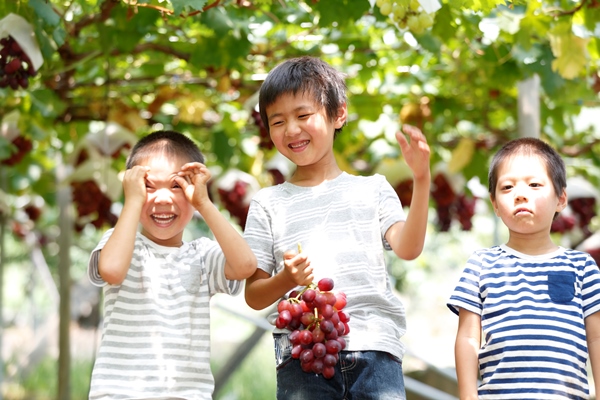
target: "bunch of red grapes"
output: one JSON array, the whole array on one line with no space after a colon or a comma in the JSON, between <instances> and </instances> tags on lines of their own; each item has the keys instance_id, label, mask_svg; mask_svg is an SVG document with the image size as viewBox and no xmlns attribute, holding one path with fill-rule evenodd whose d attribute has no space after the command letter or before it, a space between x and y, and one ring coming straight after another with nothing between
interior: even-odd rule
<instances>
[{"instance_id":1,"label":"bunch of red grapes","mask_svg":"<svg viewBox=\"0 0 600 400\"><path fill-rule=\"evenodd\" d=\"M0 161L0 163L5 165L12 166L17 164L33 149L33 144L31 140L23 136L18 136L12 140L12 144L18 149L8 158Z\"/></svg>"},{"instance_id":2,"label":"bunch of red grapes","mask_svg":"<svg viewBox=\"0 0 600 400\"><path fill-rule=\"evenodd\" d=\"M222 188L218 188L219 197L224 206L237 221L243 230L244 229L249 209L249 202L246 201L246 195L249 183L239 180L237 180L231 190L226 190Z\"/></svg>"},{"instance_id":3,"label":"bunch of red grapes","mask_svg":"<svg viewBox=\"0 0 600 400\"><path fill-rule=\"evenodd\" d=\"M271 140L269 133L262 120L258 111L253 110L251 115L253 119L254 123L259 129L259 139L260 137L259 146L264 149L269 150L275 146Z\"/></svg>"},{"instance_id":4,"label":"bunch of red grapes","mask_svg":"<svg viewBox=\"0 0 600 400\"><path fill-rule=\"evenodd\" d=\"M276 320L276 327L280 329L286 328L292 331L288 336L292 346L291 354L292 358L300 360L302 371L309 373L321 374L327 379L331 379L335 373L335 366L339 359L339 354L346 346L346 342L343 336L348 334L350 330L348 325L349 315L343 310L347 303L346 296L343 292L333 293L334 281L329 278L322 278L317 285L311 284L300 291L293 291L288 298L281 301L278 305L278 316Z\"/></svg>"},{"instance_id":5,"label":"bunch of red grapes","mask_svg":"<svg viewBox=\"0 0 600 400\"><path fill-rule=\"evenodd\" d=\"M88 180L86 181L75 181L71 182L72 192L72 199L76 206L77 212L79 217L90 216L94 218L89 222L98 229L105 225L114 226L118 218L111 211L112 201L102 191L94 180ZM79 233L84 227L76 224L75 228Z\"/></svg>"},{"instance_id":6,"label":"bunch of red grapes","mask_svg":"<svg viewBox=\"0 0 600 400\"><path fill-rule=\"evenodd\" d=\"M0 39L0 88L5 88L9 86L16 91L19 87L26 89L29 84L28 78L35 76L36 71L29 57L22 49L18 42L9 36Z\"/></svg>"}]
</instances>

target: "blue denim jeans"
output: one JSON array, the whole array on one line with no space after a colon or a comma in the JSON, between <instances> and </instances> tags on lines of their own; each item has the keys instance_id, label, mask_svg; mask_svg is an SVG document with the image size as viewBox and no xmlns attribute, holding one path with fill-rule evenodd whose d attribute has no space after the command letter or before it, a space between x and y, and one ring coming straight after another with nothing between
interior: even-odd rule
<instances>
[{"instance_id":1,"label":"blue denim jeans","mask_svg":"<svg viewBox=\"0 0 600 400\"><path fill-rule=\"evenodd\" d=\"M343 350L340 354L340 360L336 366L333 378L327 379L320 374L309 373L302 371L299 360L286 356L282 363L277 367L277 400L284 400L394 400L405 400L406 398L402 368L402 361L396 357L386 352L372 351L348 352Z\"/></svg>"}]
</instances>

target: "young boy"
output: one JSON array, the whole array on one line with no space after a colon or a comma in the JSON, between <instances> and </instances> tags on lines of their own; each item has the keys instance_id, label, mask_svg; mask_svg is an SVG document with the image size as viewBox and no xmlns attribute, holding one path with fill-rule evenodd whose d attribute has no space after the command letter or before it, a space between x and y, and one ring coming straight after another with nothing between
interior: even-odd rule
<instances>
[{"instance_id":1,"label":"young boy","mask_svg":"<svg viewBox=\"0 0 600 400\"><path fill-rule=\"evenodd\" d=\"M455 346L456 366L461 399L589 399L586 365L589 353L595 382L600 382L600 288L600 275L597 265L587 253L562 248L551 242L550 231L552 221L567 204L565 165L553 148L539 139L521 138L507 143L493 158L489 172L489 192L494 211L508 228L509 238L506 244L476 251L470 258L447 306L460 317ZM478 388L478 376L482 379Z\"/></svg>"},{"instance_id":2,"label":"young boy","mask_svg":"<svg viewBox=\"0 0 600 400\"><path fill-rule=\"evenodd\" d=\"M256 271L256 258L243 239L214 206L209 199L206 185L211 175L204 164L204 158L197 146L183 134L171 131L158 131L145 136L133 148L127 162L123 182L125 202L116 226L106 232L90 258L88 274L93 284L104 287L104 318L102 339L92 375L90 399L211 399L214 383L210 368L210 350L209 303L215 293L239 294L243 281ZM183 242L183 233L195 210L200 212L217 241L202 237L189 242Z\"/></svg>"},{"instance_id":3,"label":"young boy","mask_svg":"<svg viewBox=\"0 0 600 400\"><path fill-rule=\"evenodd\" d=\"M342 171L336 162L333 149L334 136L344 127L347 118L346 87L342 74L318 58L303 57L285 61L270 72L260 90L259 103L261 117L277 150L297 166L290 180L282 184L260 190L252 199L244 236L258 258L258 268L254 275L246 281L246 301L253 309L262 309L276 302L294 289L325 277L334 279L335 291L343 291L347 296L346 310L351 317L346 351L342 352L333 378L327 379L320 375L302 372L299 360L290 358L289 331L276 329L274 333L277 362L277 399L317 398L330 399L405 399L401 360L405 349L400 341L406 330L404 307L392 290L386 268L384 250L393 250L398 257L409 260L418 256L422 251L426 229L430 183L429 148L423 135L417 128L406 126L405 131L410 137L410 144L400 132L397 138L406 161L415 176L411 211L406 218L397 195L383 176L353 176ZM295 254L299 243L303 252Z\"/></svg>"}]
</instances>

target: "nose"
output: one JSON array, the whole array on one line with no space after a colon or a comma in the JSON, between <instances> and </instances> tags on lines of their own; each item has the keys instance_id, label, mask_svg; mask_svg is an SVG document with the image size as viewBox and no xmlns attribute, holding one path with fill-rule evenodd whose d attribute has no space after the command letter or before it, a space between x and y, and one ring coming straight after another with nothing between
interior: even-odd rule
<instances>
[{"instance_id":1,"label":"nose","mask_svg":"<svg viewBox=\"0 0 600 400\"><path fill-rule=\"evenodd\" d=\"M291 120L291 121L287 123L286 130L286 135L288 136L292 136L296 135L301 132L300 124L296 121L295 120Z\"/></svg>"},{"instance_id":2,"label":"nose","mask_svg":"<svg viewBox=\"0 0 600 400\"><path fill-rule=\"evenodd\" d=\"M163 189L159 189L155 192L154 201L155 203L164 204L168 204L172 203L172 193L169 189L165 188L161 188Z\"/></svg>"},{"instance_id":3,"label":"nose","mask_svg":"<svg viewBox=\"0 0 600 400\"><path fill-rule=\"evenodd\" d=\"M514 193L515 202L523 202L527 201L527 197L526 190L527 186L519 185L518 184L515 188Z\"/></svg>"}]
</instances>

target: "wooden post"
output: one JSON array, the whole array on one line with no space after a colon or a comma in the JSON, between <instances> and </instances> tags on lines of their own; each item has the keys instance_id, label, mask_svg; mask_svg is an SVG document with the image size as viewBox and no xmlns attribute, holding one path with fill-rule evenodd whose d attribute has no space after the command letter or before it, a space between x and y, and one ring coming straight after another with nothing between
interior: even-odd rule
<instances>
[{"instance_id":1,"label":"wooden post","mask_svg":"<svg viewBox=\"0 0 600 400\"><path fill-rule=\"evenodd\" d=\"M59 279L59 292L60 296L59 311L60 320L59 323L59 349L58 372L58 391L57 400L71 400L70 369L71 364L70 349L70 324L71 320L70 311L70 252L73 230L72 196L70 186L65 183L65 179L68 175L68 166L64 164L62 158L59 157L56 176L57 180L57 201L59 209L59 225L60 229L58 261Z\"/></svg>"},{"instance_id":2,"label":"wooden post","mask_svg":"<svg viewBox=\"0 0 600 400\"><path fill-rule=\"evenodd\" d=\"M540 97L539 93L540 89L540 79L538 75L535 75L530 78L522 81L518 83L518 121L519 137L530 137L539 138L541 129L540 106Z\"/></svg>"}]
</instances>

